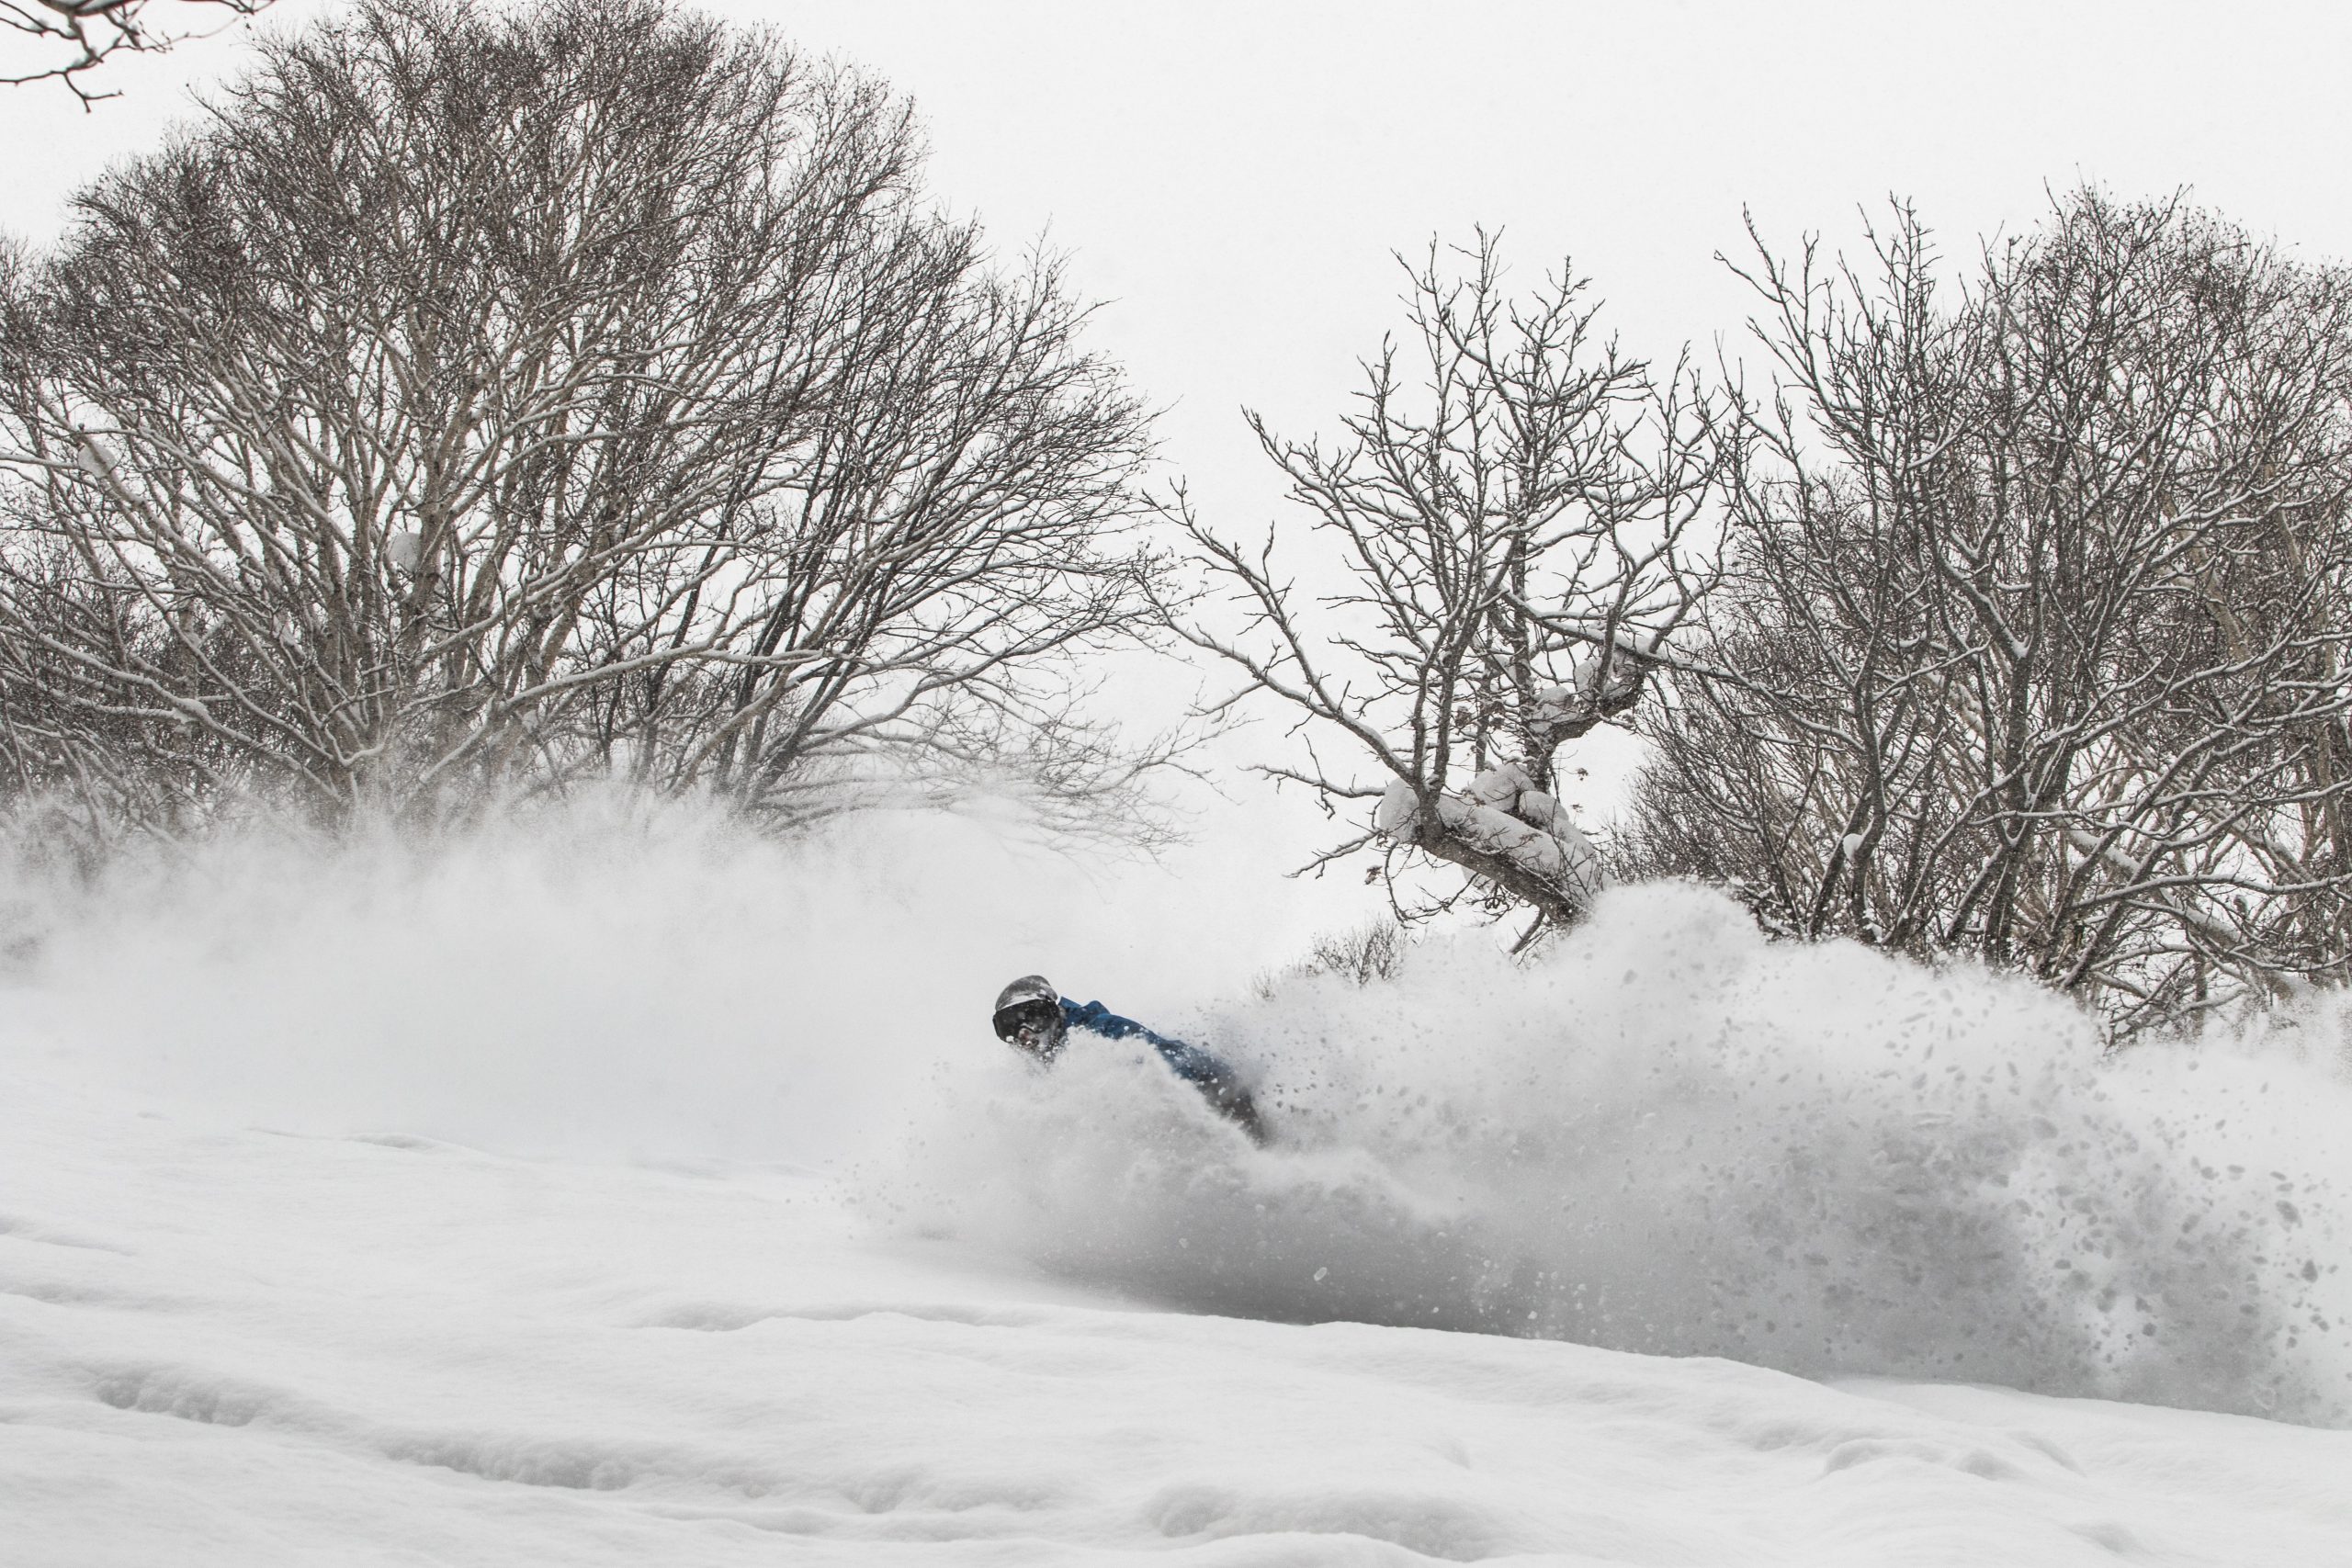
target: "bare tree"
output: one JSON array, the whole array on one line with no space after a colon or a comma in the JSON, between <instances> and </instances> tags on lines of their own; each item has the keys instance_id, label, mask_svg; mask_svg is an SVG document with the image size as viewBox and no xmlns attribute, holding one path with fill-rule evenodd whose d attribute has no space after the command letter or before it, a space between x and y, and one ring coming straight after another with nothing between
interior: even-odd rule
<instances>
[{"instance_id":1,"label":"bare tree","mask_svg":"<svg viewBox=\"0 0 2352 1568\"><path fill-rule=\"evenodd\" d=\"M910 110L870 79L647 0L569 0L509 18L457 0L385 1L263 50L200 129L82 193L74 229L54 254L0 260L0 716L23 783L154 813L257 789L335 815L365 800L421 810L483 784L548 787L615 767L658 786L714 785L753 809L806 814L855 784L1015 764L1063 800L1117 786L1150 757L1105 750L1079 725L1065 654L1123 630L1159 564L1120 539L1146 444L1143 414L1111 367L1076 344L1083 316L1048 260L998 271L977 230L926 205Z\"/></svg>"},{"instance_id":2,"label":"bare tree","mask_svg":"<svg viewBox=\"0 0 2352 1568\"><path fill-rule=\"evenodd\" d=\"M158 28L150 18L157 8L177 12L181 20L194 25L201 9L232 21L252 16L267 7L274 0L164 0L160 8L154 0L0 0L0 24L30 39L46 62L0 76L0 85L20 85L49 79L64 83L87 107L115 94L91 92L84 77L118 52L149 52L166 50L188 35L186 27Z\"/></svg>"},{"instance_id":3,"label":"bare tree","mask_svg":"<svg viewBox=\"0 0 2352 1568\"><path fill-rule=\"evenodd\" d=\"M1326 803L1371 806L1353 834L1314 864L1378 845L1399 916L1430 912L1398 897L1395 874L1419 854L1468 872L1470 893L1492 911L1532 910L1529 933L1578 920L1600 885L1600 860L1555 796L1555 759L1561 746L1635 706L1657 659L1705 586L1685 543L1705 509L1720 463L1705 398L1684 366L1663 378L1598 336L1586 283L1565 269L1525 300L1508 296L1493 237L1481 233L1472 247L1406 265L1408 333L1365 365L1366 384L1335 444L1285 440L1250 414L1261 445L1335 559L1309 561L1306 588L1275 557L1274 530L1254 549L1228 542L1178 508L1228 617L1170 613L1182 636L1244 673L1218 712L1262 693L1296 719L1306 761L1266 769L1274 778L1306 784Z\"/></svg>"},{"instance_id":4,"label":"bare tree","mask_svg":"<svg viewBox=\"0 0 2352 1568\"><path fill-rule=\"evenodd\" d=\"M1942 290L1929 238L1907 209L1875 243L1871 271L1825 267L1813 243L1785 263L1758 245L1763 337L1781 367L1777 406L1752 410L1731 493L1732 549L1702 648L1648 727L1658 745L1627 841L1634 870L1703 874L1736 884L1770 925L1803 937L1838 932L1924 954L1963 949L2025 970L2097 1004L2120 1033L2308 981L2341 982L2352 955L2352 784L2343 660L2352 625L2352 288L2340 272L2298 265L2175 201L2126 207L2086 192L2061 203L2041 231L1988 253L1969 288Z\"/></svg>"},{"instance_id":5,"label":"bare tree","mask_svg":"<svg viewBox=\"0 0 2352 1568\"><path fill-rule=\"evenodd\" d=\"M1337 976L1359 987L1396 978L1405 967L1410 939L1403 924L1385 916L1351 929L1318 933L1304 957L1280 968L1262 972L1251 979L1252 991L1262 1000L1273 1000L1288 981L1321 976Z\"/></svg>"}]
</instances>

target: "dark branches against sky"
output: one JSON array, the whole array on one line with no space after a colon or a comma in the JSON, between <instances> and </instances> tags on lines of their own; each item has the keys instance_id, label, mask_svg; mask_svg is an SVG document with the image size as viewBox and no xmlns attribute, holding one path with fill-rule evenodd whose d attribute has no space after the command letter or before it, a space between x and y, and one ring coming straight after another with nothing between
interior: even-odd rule
<instances>
[{"instance_id":1,"label":"dark branches against sky","mask_svg":"<svg viewBox=\"0 0 2352 1568\"><path fill-rule=\"evenodd\" d=\"M88 106L116 94L92 90L89 76L117 53L163 51L189 35L257 14L274 0L0 0L0 23L22 37L1 70L0 85L17 85L47 81L62 82ZM20 63L19 51L30 57Z\"/></svg>"}]
</instances>

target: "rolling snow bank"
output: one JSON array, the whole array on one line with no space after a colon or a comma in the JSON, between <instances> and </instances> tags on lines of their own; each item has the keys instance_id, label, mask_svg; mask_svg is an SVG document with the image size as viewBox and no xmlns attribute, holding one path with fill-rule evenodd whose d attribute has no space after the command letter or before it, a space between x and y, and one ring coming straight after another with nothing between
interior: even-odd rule
<instances>
[{"instance_id":1,"label":"rolling snow bank","mask_svg":"<svg viewBox=\"0 0 2352 1568\"><path fill-rule=\"evenodd\" d=\"M830 1168L872 1222L1133 1298L1235 1315L1462 1328L1657 1353L1721 1355L1810 1376L1890 1373L2352 1424L2352 1280L2346 1280L2352 1090L2289 1053L2144 1047L2104 1066L2078 1018L2032 987L1969 972L1932 973L1849 946L1771 947L1732 905L1687 887L1618 889L1586 929L1524 970L1474 940L1417 948L1401 980L1363 988L1297 979L1256 1000L1245 979L1305 945L1254 861L1087 870L1029 848L1002 822L876 816L834 840L788 849L746 838L707 811L590 805L419 848L384 836L331 844L257 832L119 866L86 888L12 878L6 936L18 971L0 1023L119 1103L311 1134L413 1134L509 1154ZM1038 1077L988 1036L983 1012L1004 978L1041 968L1065 988L1227 1053L1256 1076L1277 1145L1255 1150L1138 1050L1086 1048Z\"/></svg>"},{"instance_id":2,"label":"rolling snow bank","mask_svg":"<svg viewBox=\"0 0 2352 1568\"><path fill-rule=\"evenodd\" d=\"M2327 1426L2352 1422L2352 1280L2346 1278L2352 1096L2329 1072L2284 1054L2146 1046L2105 1065L2082 1018L2032 986L1970 971L1933 972L1850 945L1772 946L1728 900L1686 886L1614 890L1585 928L1525 971L1471 942L1416 949L1402 979L1361 989L1329 978L1291 983L1268 1002L1175 1021L1254 1068L1276 1146L1254 1150L1129 1053L1105 1049L1032 1082L1005 1064L967 1064L906 1166L875 1171L876 1202L916 1228L986 1241L1069 1275L1199 1310L1293 1321L1352 1320L1543 1337L1649 1353L1722 1356L1815 1377L1875 1373L2210 1408Z\"/></svg>"}]
</instances>

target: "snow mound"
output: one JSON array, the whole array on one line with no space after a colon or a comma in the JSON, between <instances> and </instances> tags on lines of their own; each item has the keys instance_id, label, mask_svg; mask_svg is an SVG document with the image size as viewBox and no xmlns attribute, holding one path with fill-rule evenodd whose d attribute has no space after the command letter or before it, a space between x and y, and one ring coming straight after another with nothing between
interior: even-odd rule
<instances>
[{"instance_id":1,"label":"snow mound","mask_svg":"<svg viewBox=\"0 0 2352 1568\"><path fill-rule=\"evenodd\" d=\"M2080 1015L2031 986L1966 969L1935 972L1850 945L1771 946L1732 903L1695 888L1654 886L1610 893L1589 925L1524 972L1482 947L1419 951L1402 981L1358 990L1334 979L1299 982L1267 1004L1203 1017L1198 1036L1253 1066L1277 1146L1252 1150L1132 1053L1101 1052L1035 1081L992 1062L957 1073L903 1168L866 1171L875 1208L920 1231L980 1240L1066 1274L1198 1310L1298 1321L1344 1319L1548 1337L1661 1354L1722 1356L1812 1376L1886 1373L2252 1413L2320 1425L2352 1421L2352 1281L2346 1277L2348 1092L2321 1069L2272 1055L2149 1045L2108 1063Z\"/></svg>"}]
</instances>

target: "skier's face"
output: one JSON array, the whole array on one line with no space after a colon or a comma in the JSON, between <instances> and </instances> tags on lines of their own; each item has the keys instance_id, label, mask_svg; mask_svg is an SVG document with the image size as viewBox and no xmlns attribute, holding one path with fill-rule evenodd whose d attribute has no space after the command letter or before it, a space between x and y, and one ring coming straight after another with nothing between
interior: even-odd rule
<instances>
[{"instance_id":1,"label":"skier's face","mask_svg":"<svg viewBox=\"0 0 2352 1568\"><path fill-rule=\"evenodd\" d=\"M1040 998L1006 1009L996 1015L993 1022L1000 1038L1039 1061L1050 1061L1059 1047L1064 1025L1058 1005Z\"/></svg>"}]
</instances>

